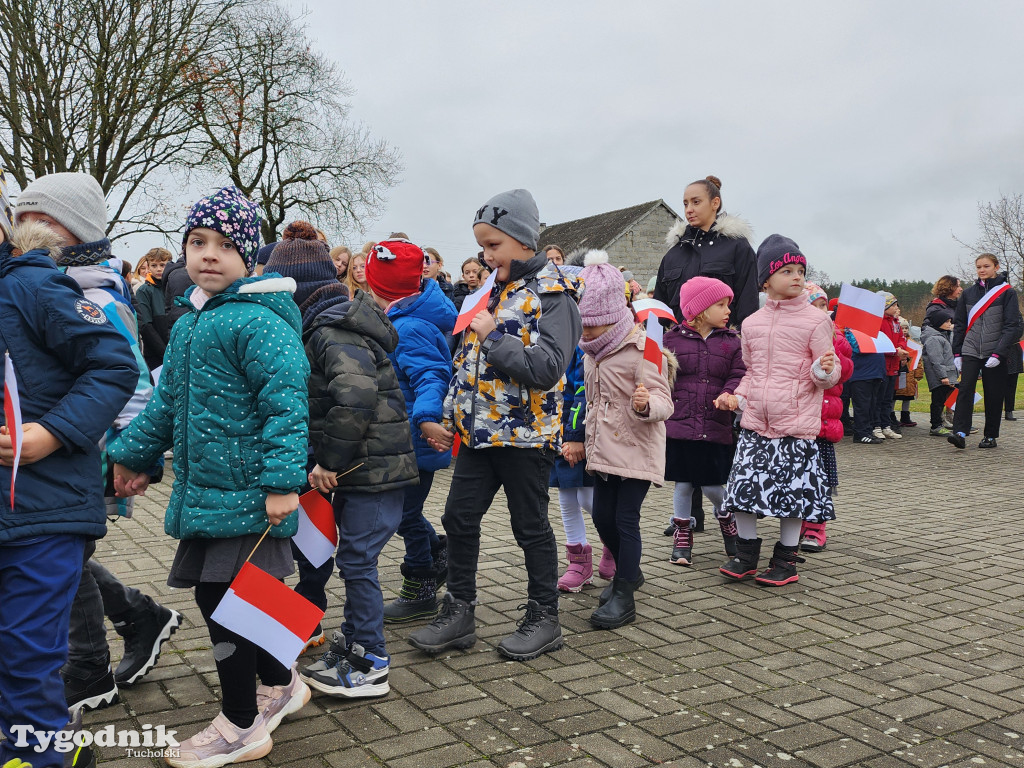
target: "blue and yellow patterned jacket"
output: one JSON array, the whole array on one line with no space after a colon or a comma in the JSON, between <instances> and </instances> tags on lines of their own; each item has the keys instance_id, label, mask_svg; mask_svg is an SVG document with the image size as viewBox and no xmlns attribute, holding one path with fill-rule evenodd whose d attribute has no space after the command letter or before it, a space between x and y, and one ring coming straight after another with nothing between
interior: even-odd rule
<instances>
[{"instance_id":1,"label":"blue and yellow patterned jacket","mask_svg":"<svg viewBox=\"0 0 1024 768\"><path fill-rule=\"evenodd\" d=\"M578 297L578 281L548 262L542 253L526 261L512 261L508 282L495 285L488 308L495 317L497 332L482 340L468 328L454 361L455 371L444 406L445 427L459 433L466 448L512 447L556 449L560 443L564 374L581 336L582 324L576 304Z\"/></svg>"}]
</instances>

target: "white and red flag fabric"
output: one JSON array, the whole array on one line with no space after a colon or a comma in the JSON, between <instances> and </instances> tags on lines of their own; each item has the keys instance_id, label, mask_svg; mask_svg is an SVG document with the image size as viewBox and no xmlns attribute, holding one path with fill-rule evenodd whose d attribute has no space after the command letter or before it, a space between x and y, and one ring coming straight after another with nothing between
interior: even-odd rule
<instances>
[{"instance_id":1,"label":"white and red flag fabric","mask_svg":"<svg viewBox=\"0 0 1024 768\"><path fill-rule=\"evenodd\" d=\"M646 328L646 337L643 355L644 359L654 364L660 373L662 370L662 365L663 357L662 353L663 341L663 330L656 315L652 313L647 315Z\"/></svg>"},{"instance_id":2,"label":"white and red flag fabric","mask_svg":"<svg viewBox=\"0 0 1024 768\"><path fill-rule=\"evenodd\" d=\"M1005 282L987 291L981 298L969 311L967 317L967 326L966 330L969 331L976 320L1004 293L1010 289L1010 285Z\"/></svg>"},{"instance_id":3,"label":"white and red flag fabric","mask_svg":"<svg viewBox=\"0 0 1024 768\"><path fill-rule=\"evenodd\" d=\"M885 308L885 298L874 292L843 283L841 288L835 320L835 325L840 328L848 328L873 338L879 333Z\"/></svg>"},{"instance_id":4,"label":"white and red flag fabric","mask_svg":"<svg viewBox=\"0 0 1024 768\"><path fill-rule=\"evenodd\" d=\"M213 613L212 619L227 629L249 640L272 655L285 667L291 667L303 650L310 635L323 618L324 612L280 581L251 563L246 562Z\"/></svg>"},{"instance_id":5,"label":"white and red flag fabric","mask_svg":"<svg viewBox=\"0 0 1024 768\"><path fill-rule=\"evenodd\" d=\"M481 287L466 297L458 316L452 334L458 334L467 328L474 317L481 311L486 309L491 291L494 286L497 272L493 271Z\"/></svg>"},{"instance_id":6,"label":"white and red flag fabric","mask_svg":"<svg viewBox=\"0 0 1024 768\"><path fill-rule=\"evenodd\" d=\"M670 307L666 304L660 301L648 298L637 300L632 303L633 310L640 321L646 323L649 315L653 314L662 319L675 323L677 319Z\"/></svg>"},{"instance_id":7,"label":"white and red flag fabric","mask_svg":"<svg viewBox=\"0 0 1024 768\"><path fill-rule=\"evenodd\" d=\"M333 556L337 548L338 542L337 526L332 504L316 490L312 490L299 497L298 520L298 529L292 540L313 567L319 567Z\"/></svg>"},{"instance_id":8,"label":"white and red flag fabric","mask_svg":"<svg viewBox=\"0 0 1024 768\"><path fill-rule=\"evenodd\" d=\"M908 362L908 370L912 371L916 370L923 351L923 346L912 339L907 339L906 344L912 355L911 359Z\"/></svg>"},{"instance_id":9,"label":"white and red flag fabric","mask_svg":"<svg viewBox=\"0 0 1024 768\"><path fill-rule=\"evenodd\" d=\"M868 334L851 328L850 330L858 345L860 353L864 354L873 353L895 353L896 349L891 340L884 333L879 332L874 337Z\"/></svg>"},{"instance_id":10,"label":"white and red flag fabric","mask_svg":"<svg viewBox=\"0 0 1024 768\"><path fill-rule=\"evenodd\" d=\"M959 390L955 388L953 390L945 402L945 407L951 410L955 410L956 402L958 398ZM981 401L982 395L976 392L974 396L974 405Z\"/></svg>"},{"instance_id":11,"label":"white and red flag fabric","mask_svg":"<svg viewBox=\"0 0 1024 768\"><path fill-rule=\"evenodd\" d=\"M10 354L5 352L4 361L4 400L3 405L6 428L11 439L14 456L11 475L10 498L10 509L14 510L15 498L15 484L19 465L23 439L22 414L16 376Z\"/></svg>"}]
</instances>

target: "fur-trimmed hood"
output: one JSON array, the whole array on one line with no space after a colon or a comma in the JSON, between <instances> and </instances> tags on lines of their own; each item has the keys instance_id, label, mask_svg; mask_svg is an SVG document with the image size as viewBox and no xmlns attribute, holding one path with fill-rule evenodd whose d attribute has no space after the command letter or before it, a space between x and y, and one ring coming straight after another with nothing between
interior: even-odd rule
<instances>
[{"instance_id":1,"label":"fur-trimmed hood","mask_svg":"<svg viewBox=\"0 0 1024 768\"><path fill-rule=\"evenodd\" d=\"M12 252L15 257L34 250L45 250L55 262L61 254L62 248L62 238L47 225L36 221L25 221L14 227L11 239Z\"/></svg>"},{"instance_id":2,"label":"fur-trimmed hood","mask_svg":"<svg viewBox=\"0 0 1024 768\"><path fill-rule=\"evenodd\" d=\"M744 238L753 243L753 231L751 225L745 220L737 216L726 214L720 214L711 229L726 237L737 239ZM691 227L685 221L677 220L667 234L665 240L667 247L671 248L684 238Z\"/></svg>"}]
</instances>

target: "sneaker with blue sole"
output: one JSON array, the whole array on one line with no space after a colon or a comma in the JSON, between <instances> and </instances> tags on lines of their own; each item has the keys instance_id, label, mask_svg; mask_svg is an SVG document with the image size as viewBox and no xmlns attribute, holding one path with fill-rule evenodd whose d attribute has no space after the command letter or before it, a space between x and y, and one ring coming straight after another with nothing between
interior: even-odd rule
<instances>
[{"instance_id":1,"label":"sneaker with blue sole","mask_svg":"<svg viewBox=\"0 0 1024 768\"><path fill-rule=\"evenodd\" d=\"M353 643L349 648L346 656L328 669L314 671L307 675L308 668L300 674L304 682L313 689L330 695L348 698L363 698L380 697L389 693L389 658L366 652L360 645Z\"/></svg>"}]
</instances>

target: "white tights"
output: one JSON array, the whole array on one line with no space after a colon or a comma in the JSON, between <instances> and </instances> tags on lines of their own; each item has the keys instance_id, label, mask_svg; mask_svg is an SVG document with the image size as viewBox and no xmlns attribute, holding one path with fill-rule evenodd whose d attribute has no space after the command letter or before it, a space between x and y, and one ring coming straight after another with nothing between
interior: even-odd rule
<instances>
[{"instance_id":1,"label":"white tights","mask_svg":"<svg viewBox=\"0 0 1024 768\"><path fill-rule=\"evenodd\" d=\"M584 511L589 517L593 507L594 486L589 487L559 488L558 497L567 545L588 544L584 515Z\"/></svg>"},{"instance_id":2,"label":"white tights","mask_svg":"<svg viewBox=\"0 0 1024 768\"><path fill-rule=\"evenodd\" d=\"M803 521L799 518L780 518L780 540L783 546L789 547L798 546L800 533ZM757 538L757 517L753 514L742 512L735 513L738 536L742 539L751 540Z\"/></svg>"}]
</instances>

